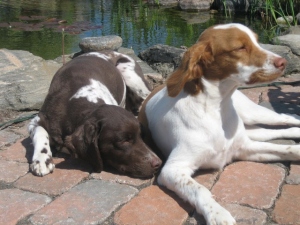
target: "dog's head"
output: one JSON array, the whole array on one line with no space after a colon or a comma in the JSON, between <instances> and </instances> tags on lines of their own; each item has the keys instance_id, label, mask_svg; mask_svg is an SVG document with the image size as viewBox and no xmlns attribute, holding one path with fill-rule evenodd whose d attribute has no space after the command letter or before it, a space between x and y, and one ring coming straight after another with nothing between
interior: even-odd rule
<instances>
[{"instance_id":1,"label":"dog's head","mask_svg":"<svg viewBox=\"0 0 300 225\"><path fill-rule=\"evenodd\" d=\"M119 107L110 105L104 105L99 107L85 122L84 124L77 128L75 132L71 135L66 137L65 142L65 146L72 151L77 153L80 157L85 159L92 164L94 171L101 172L105 163L123 173L136 177L151 177L156 172L157 172L162 163L155 153L150 150L142 140L140 126L138 120L129 112Z\"/></svg>"},{"instance_id":2,"label":"dog's head","mask_svg":"<svg viewBox=\"0 0 300 225\"><path fill-rule=\"evenodd\" d=\"M209 80L220 80L230 78L239 84L251 84L269 82L277 78L282 75L286 65L286 60L276 54L261 48L258 43L257 35L244 25L238 24L227 24L223 25L217 25L209 28L202 33L199 38L197 43L190 47L184 54L181 64L177 70L171 75L167 81L168 94L172 97L177 96L182 89L194 96L203 90L203 84L201 80L202 77Z\"/></svg>"}]
</instances>

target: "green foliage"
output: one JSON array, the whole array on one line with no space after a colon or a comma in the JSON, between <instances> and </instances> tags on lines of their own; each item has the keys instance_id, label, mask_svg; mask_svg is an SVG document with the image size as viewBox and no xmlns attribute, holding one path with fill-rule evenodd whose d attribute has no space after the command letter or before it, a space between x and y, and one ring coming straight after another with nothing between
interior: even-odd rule
<instances>
[{"instance_id":1,"label":"green foliage","mask_svg":"<svg viewBox=\"0 0 300 225\"><path fill-rule=\"evenodd\" d=\"M251 13L255 13L255 10L260 10L261 14L263 20L271 24L274 24L279 25L279 23L277 19L278 17L282 17L288 27L297 25L297 20L296 18L294 9L296 4L295 4L294 0L265 0L264 4L260 7L256 5L251 7ZM290 21L289 17L292 17L292 21Z\"/></svg>"},{"instance_id":2,"label":"green foliage","mask_svg":"<svg viewBox=\"0 0 300 225\"><path fill-rule=\"evenodd\" d=\"M231 12L230 8L227 8L226 0L222 0L222 3L224 8L226 19L228 16L231 17Z\"/></svg>"}]
</instances>

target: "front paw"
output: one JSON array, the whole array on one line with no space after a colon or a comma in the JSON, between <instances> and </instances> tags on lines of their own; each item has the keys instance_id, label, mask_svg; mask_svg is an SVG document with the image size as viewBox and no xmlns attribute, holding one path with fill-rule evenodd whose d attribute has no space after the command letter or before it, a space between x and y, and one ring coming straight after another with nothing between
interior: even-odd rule
<instances>
[{"instance_id":1,"label":"front paw","mask_svg":"<svg viewBox=\"0 0 300 225\"><path fill-rule=\"evenodd\" d=\"M219 205L216 205L218 206L213 207L209 213L208 214L206 220L207 218L207 224L210 225L236 225L236 221L235 220L228 211Z\"/></svg>"},{"instance_id":2,"label":"front paw","mask_svg":"<svg viewBox=\"0 0 300 225\"><path fill-rule=\"evenodd\" d=\"M55 164L53 162L52 156L51 156L44 154L42 155L41 155L37 158L33 160L34 161L30 164L30 168L33 174L39 176L43 176L53 172L54 168L55 168Z\"/></svg>"}]
</instances>

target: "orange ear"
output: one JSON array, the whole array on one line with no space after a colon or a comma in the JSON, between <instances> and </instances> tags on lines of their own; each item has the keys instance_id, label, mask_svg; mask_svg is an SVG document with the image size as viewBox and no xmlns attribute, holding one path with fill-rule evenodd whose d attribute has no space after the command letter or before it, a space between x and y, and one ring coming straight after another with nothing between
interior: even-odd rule
<instances>
[{"instance_id":1,"label":"orange ear","mask_svg":"<svg viewBox=\"0 0 300 225\"><path fill-rule=\"evenodd\" d=\"M166 83L169 97L176 97L180 92L183 88L190 94L194 95L199 93L203 89L202 84L200 79L203 75L203 66L206 66L213 61L213 57L211 48L208 43L198 42L189 48L185 53L178 69L171 74Z\"/></svg>"}]
</instances>

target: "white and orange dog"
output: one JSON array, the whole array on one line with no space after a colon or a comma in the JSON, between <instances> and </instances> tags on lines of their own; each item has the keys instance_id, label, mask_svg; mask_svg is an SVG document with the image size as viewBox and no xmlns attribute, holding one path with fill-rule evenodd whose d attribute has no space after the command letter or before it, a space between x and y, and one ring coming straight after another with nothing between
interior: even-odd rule
<instances>
[{"instance_id":1,"label":"white and orange dog","mask_svg":"<svg viewBox=\"0 0 300 225\"><path fill-rule=\"evenodd\" d=\"M203 214L208 224L213 225L232 225L237 223L228 211L219 205L213 198L209 190L194 180L191 176L198 168L221 168L235 160L267 161L300 160L300 145L281 145L263 142L269 140L279 138L300 138L300 128L276 129L266 129L260 128L255 124L278 125L289 125L300 126L300 121L298 116L279 114L255 104L240 92L236 90L239 85L249 85L268 82L272 81L282 75L287 61L278 55L264 49L258 44L257 35L241 24L225 24L211 27L202 33L197 43L189 48L184 55L180 66L167 80L166 85L155 90L150 95L143 105L139 118L145 127L148 127L154 143L167 159L158 178L158 183L172 190L195 207L198 213Z\"/></svg>"}]
</instances>

